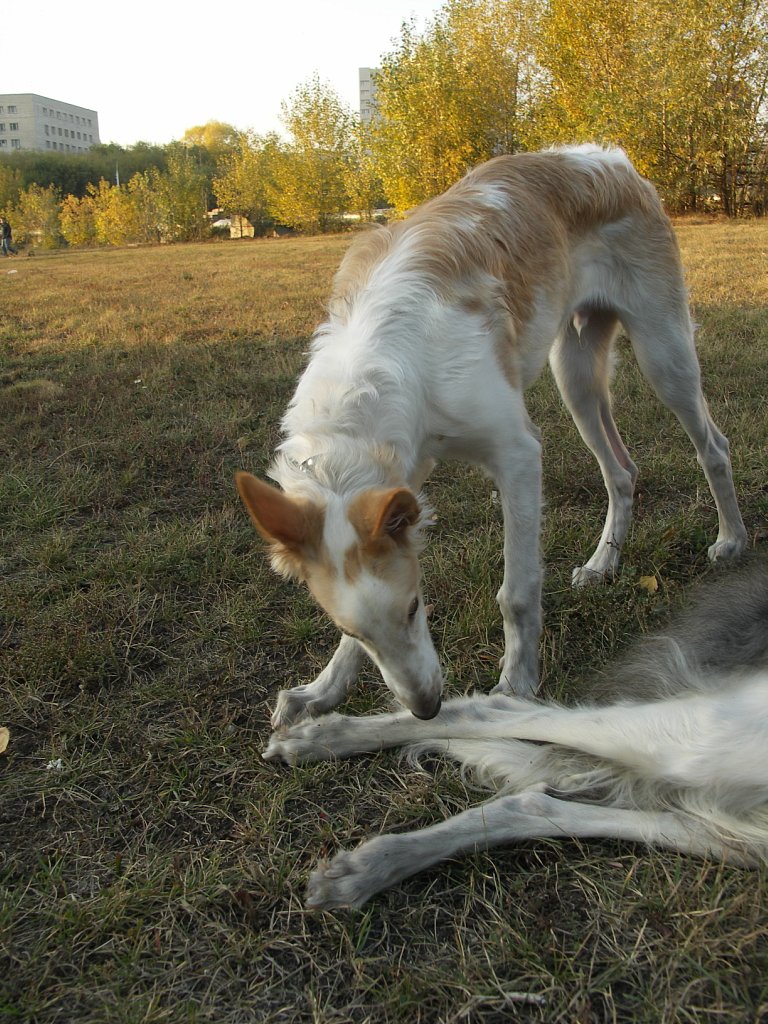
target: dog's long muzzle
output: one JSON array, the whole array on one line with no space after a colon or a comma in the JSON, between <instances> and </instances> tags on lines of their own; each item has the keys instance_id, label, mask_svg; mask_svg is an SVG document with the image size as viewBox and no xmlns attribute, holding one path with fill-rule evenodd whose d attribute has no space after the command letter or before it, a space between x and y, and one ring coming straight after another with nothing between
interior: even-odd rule
<instances>
[{"instance_id":1,"label":"dog's long muzzle","mask_svg":"<svg viewBox=\"0 0 768 1024\"><path fill-rule=\"evenodd\" d=\"M415 717L421 720L430 720L437 716L441 708L442 700L439 694L432 709L426 713L421 713L414 710L412 712Z\"/></svg>"}]
</instances>

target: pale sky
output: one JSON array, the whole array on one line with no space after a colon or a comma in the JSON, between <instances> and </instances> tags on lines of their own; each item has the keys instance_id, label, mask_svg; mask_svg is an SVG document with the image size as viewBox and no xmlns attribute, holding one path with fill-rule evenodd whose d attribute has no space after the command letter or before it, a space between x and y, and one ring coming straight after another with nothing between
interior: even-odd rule
<instances>
[{"instance_id":1,"label":"pale sky","mask_svg":"<svg viewBox=\"0 0 768 1024\"><path fill-rule=\"evenodd\" d=\"M0 92L37 94L97 110L101 141L130 145L140 140L162 144L181 137L187 128L216 119L261 133L280 129L280 102L289 99L296 87L317 72L355 112L358 108L358 67L377 66L382 54L391 51L403 21L414 17L419 30L442 5L441 0L212 0L204 5L194 0L128 0L124 2L69 6L49 0L7 4L0 69Z\"/></svg>"}]
</instances>

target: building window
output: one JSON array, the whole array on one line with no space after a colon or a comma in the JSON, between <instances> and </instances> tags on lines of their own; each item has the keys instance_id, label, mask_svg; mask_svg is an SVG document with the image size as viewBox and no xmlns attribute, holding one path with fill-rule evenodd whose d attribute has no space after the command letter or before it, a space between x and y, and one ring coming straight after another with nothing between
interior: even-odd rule
<instances>
[{"instance_id":1,"label":"building window","mask_svg":"<svg viewBox=\"0 0 768 1024\"><path fill-rule=\"evenodd\" d=\"M11 147L15 149L20 149L21 145L20 140L18 139L12 139L11 142Z\"/></svg>"},{"instance_id":2,"label":"building window","mask_svg":"<svg viewBox=\"0 0 768 1024\"><path fill-rule=\"evenodd\" d=\"M10 130L13 131L18 131L19 127L18 123L12 122L11 122L9 126Z\"/></svg>"},{"instance_id":3,"label":"building window","mask_svg":"<svg viewBox=\"0 0 768 1024\"><path fill-rule=\"evenodd\" d=\"M9 105L8 108L8 113L11 114L15 114L17 113L17 109L15 105Z\"/></svg>"},{"instance_id":4,"label":"building window","mask_svg":"<svg viewBox=\"0 0 768 1024\"><path fill-rule=\"evenodd\" d=\"M1 114L5 113L4 106L2 105L0 105L0 114Z\"/></svg>"},{"instance_id":5,"label":"building window","mask_svg":"<svg viewBox=\"0 0 768 1024\"><path fill-rule=\"evenodd\" d=\"M0 123L0 132L5 132L6 128L5 123Z\"/></svg>"},{"instance_id":6,"label":"building window","mask_svg":"<svg viewBox=\"0 0 768 1024\"><path fill-rule=\"evenodd\" d=\"M7 146L7 140L5 139L0 139L0 148L6 148Z\"/></svg>"}]
</instances>

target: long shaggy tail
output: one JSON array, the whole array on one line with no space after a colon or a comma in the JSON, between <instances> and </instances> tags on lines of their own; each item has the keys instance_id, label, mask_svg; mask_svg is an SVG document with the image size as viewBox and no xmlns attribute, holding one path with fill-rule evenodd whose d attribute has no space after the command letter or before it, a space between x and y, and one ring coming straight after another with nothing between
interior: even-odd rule
<instances>
[{"instance_id":1,"label":"long shaggy tail","mask_svg":"<svg viewBox=\"0 0 768 1024\"><path fill-rule=\"evenodd\" d=\"M488 790L517 792L529 788L551 789L566 785L570 774L565 766L560 764L564 749L544 744L537 744L515 739L491 740L449 738L451 739L432 739L408 745L405 752L410 763L419 764L426 755L441 753L461 765L463 778L471 771L471 781Z\"/></svg>"},{"instance_id":2,"label":"long shaggy tail","mask_svg":"<svg viewBox=\"0 0 768 1024\"><path fill-rule=\"evenodd\" d=\"M678 614L662 632L639 640L621 661L596 682L591 694L601 703L619 699L644 700L668 697L684 691L722 689L724 675L768 666L768 562L753 561L740 570L730 571L720 580L708 581L696 589L687 608Z\"/></svg>"}]
</instances>

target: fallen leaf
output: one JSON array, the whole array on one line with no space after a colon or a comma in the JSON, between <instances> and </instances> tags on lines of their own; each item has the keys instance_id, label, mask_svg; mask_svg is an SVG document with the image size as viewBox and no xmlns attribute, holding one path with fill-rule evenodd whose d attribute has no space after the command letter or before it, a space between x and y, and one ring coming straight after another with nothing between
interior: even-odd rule
<instances>
[{"instance_id":1,"label":"fallen leaf","mask_svg":"<svg viewBox=\"0 0 768 1024\"><path fill-rule=\"evenodd\" d=\"M658 591L658 581L655 575L643 576L639 578L638 585L650 593L654 593Z\"/></svg>"},{"instance_id":2,"label":"fallen leaf","mask_svg":"<svg viewBox=\"0 0 768 1024\"><path fill-rule=\"evenodd\" d=\"M10 737L10 732L8 728L4 727L0 727L0 754L4 753L9 745Z\"/></svg>"}]
</instances>

